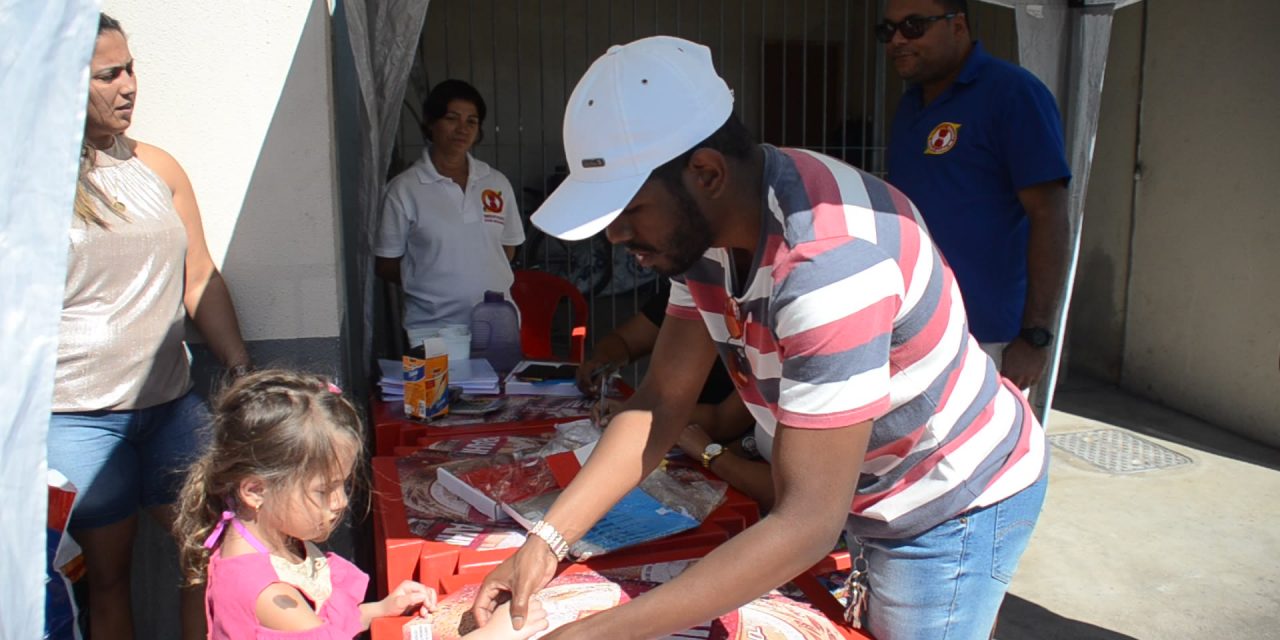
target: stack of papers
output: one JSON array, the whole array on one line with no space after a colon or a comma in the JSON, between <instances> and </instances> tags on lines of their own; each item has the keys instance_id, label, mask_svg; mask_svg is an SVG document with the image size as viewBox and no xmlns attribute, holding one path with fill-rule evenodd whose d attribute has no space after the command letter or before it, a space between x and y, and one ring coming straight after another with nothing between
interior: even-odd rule
<instances>
[{"instance_id":1,"label":"stack of papers","mask_svg":"<svg viewBox=\"0 0 1280 640\"><path fill-rule=\"evenodd\" d=\"M463 393L473 395L495 395L499 393L499 376L487 360L480 358L449 363L449 387L460 387ZM378 383L382 400L389 402L401 402L404 395L403 368L402 362L388 359L378 359L380 377Z\"/></svg>"},{"instance_id":2,"label":"stack of papers","mask_svg":"<svg viewBox=\"0 0 1280 640\"><path fill-rule=\"evenodd\" d=\"M402 403L404 394L403 367L401 360L378 359L380 374L378 384L382 401Z\"/></svg>"},{"instance_id":3,"label":"stack of papers","mask_svg":"<svg viewBox=\"0 0 1280 640\"><path fill-rule=\"evenodd\" d=\"M499 394L499 376L489 362L482 358L466 360L461 360L456 363L450 361L449 372L449 387L461 387L463 393L472 395Z\"/></svg>"}]
</instances>

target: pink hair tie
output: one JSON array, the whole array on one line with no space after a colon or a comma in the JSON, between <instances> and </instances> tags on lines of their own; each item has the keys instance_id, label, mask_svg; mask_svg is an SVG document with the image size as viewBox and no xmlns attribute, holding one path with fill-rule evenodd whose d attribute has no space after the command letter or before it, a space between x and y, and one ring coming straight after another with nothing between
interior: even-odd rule
<instances>
[{"instance_id":1,"label":"pink hair tie","mask_svg":"<svg viewBox=\"0 0 1280 640\"><path fill-rule=\"evenodd\" d=\"M221 518L203 544L206 549L213 549L216 545L220 537L224 531L227 523L236 517L234 511L226 510L221 513Z\"/></svg>"},{"instance_id":2,"label":"pink hair tie","mask_svg":"<svg viewBox=\"0 0 1280 640\"><path fill-rule=\"evenodd\" d=\"M332 393L342 395L342 389L332 382L328 382L328 390Z\"/></svg>"}]
</instances>

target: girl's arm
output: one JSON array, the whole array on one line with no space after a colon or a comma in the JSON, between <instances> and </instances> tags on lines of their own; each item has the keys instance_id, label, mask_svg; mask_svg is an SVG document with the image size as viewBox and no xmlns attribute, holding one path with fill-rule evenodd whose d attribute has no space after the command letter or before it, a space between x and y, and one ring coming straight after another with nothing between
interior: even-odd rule
<instances>
[{"instance_id":1,"label":"girl's arm","mask_svg":"<svg viewBox=\"0 0 1280 640\"><path fill-rule=\"evenodd\" d=\"M273 583L260 593L256 602L255 611L259 623L266 628L279 631L305 631L322 628L326 623L312 608L303 595L293 586L283 583ZM436 608L436 596L435 591L413 581L405 581L384 600L359 605L361 630L367 630L373 618L402 615L411 609L418 609L419 604L429 610Z\"/></svg>"},{"instance_id":2,"label":"girl's arm","mask_svg":"<svg viewBox=\"0 0 1280 640\"><path fill-rule=\"evenodd\" d=\"M411 612L415 613L435 611L436 605L436 592L432 589L413 581L405 580L382 601L360 604L362 628L368 629L373 618L405 615Z\"/></svg>"},{"instance_id":3,"label":"girl's arm","mask_svg":"<svg viewBox=\"0 0 1280 640\"><path fill-rule=\"evenodd\" d=\"M436 594L434 590L412 581L405 581L386 598L381 601L360 605L361 621L364 628L368 628L373 618L403 615L413 608L419 612L423 609L429 612L436 609ZM535 599L531 603L524 627L518 631L513 628L509 612L509 606L504 604L484 626L466 635L469 640L526 640L547 627L546 615L539 602Z\"/></svg>"},{"instance_id":4,"label":"girl's arm","mask_svg":"<svg viewBox=\"0 0 1280 640\"><path fill-rule=\"evenodd\" d=\"M272 583L259 594L256 602L255 613L260 624L269 629L281 631L304 631L319 628L326 623L312 609L305 598L295 587L284 583Z\"/></svg>"}]
</instances>

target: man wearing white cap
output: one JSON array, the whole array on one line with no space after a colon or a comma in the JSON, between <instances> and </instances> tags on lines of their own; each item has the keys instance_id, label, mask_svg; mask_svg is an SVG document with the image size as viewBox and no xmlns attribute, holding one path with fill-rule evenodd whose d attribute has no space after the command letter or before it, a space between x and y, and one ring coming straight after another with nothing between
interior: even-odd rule
<instances>
[{"instance_id":1,"label":"man wearing white cap","mask_svg":"<svg viewBox=\"0 0 1280 640\"><path fill-rule=\"evenodd\" d=\"M868 573L851 588L859 597L852 614L878 638L985 638L1040 512L1046 481L1044 434L1019 391L1001 376L968 332L960 292L908 199L888 184L830 158L811 152L755 144L732 112L733 94L715 71L708 48L685 40L656 36L609 49L582 77L567 106L563 136L572 174L532 218L535 225L569 241L604 231L611 242L626 246L642 264L674 279L671 300L646 379L606 431L591 458L516 554L487 577L475 604L477 618L485 622L501 591L512 592L512 618L521 618L529 597L547 583L570 549L613 504L657 466L687 423L699 388L717 354L723 359L744 402L764 429L773 433L774 509L757 524L724 544L673 581L632 602L558 629L552 638L658 637L689 628L751 600L809 568L829 552L843 528L857 541ZM709 446L702 463L711 465L718 453Z\"/></svg>"}]
</instances>

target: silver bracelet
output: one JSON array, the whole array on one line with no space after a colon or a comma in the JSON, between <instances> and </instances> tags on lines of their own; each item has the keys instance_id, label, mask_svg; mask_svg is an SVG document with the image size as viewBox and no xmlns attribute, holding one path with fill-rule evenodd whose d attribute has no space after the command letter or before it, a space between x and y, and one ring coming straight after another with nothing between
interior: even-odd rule
<instances>
[{"instance_id":1,"label":"silver bracelet","mask_svg":"<svg viewBox=\"0 0 1280 640\"><path fill-rule=\"evenodd\" d=\"M563 561L569 554L570 546L561 533L556 530L554 526L543 520L538 520L529 531L530 535L536 536L546 543L558 561Z\"/></svg>"}]
</instances>

